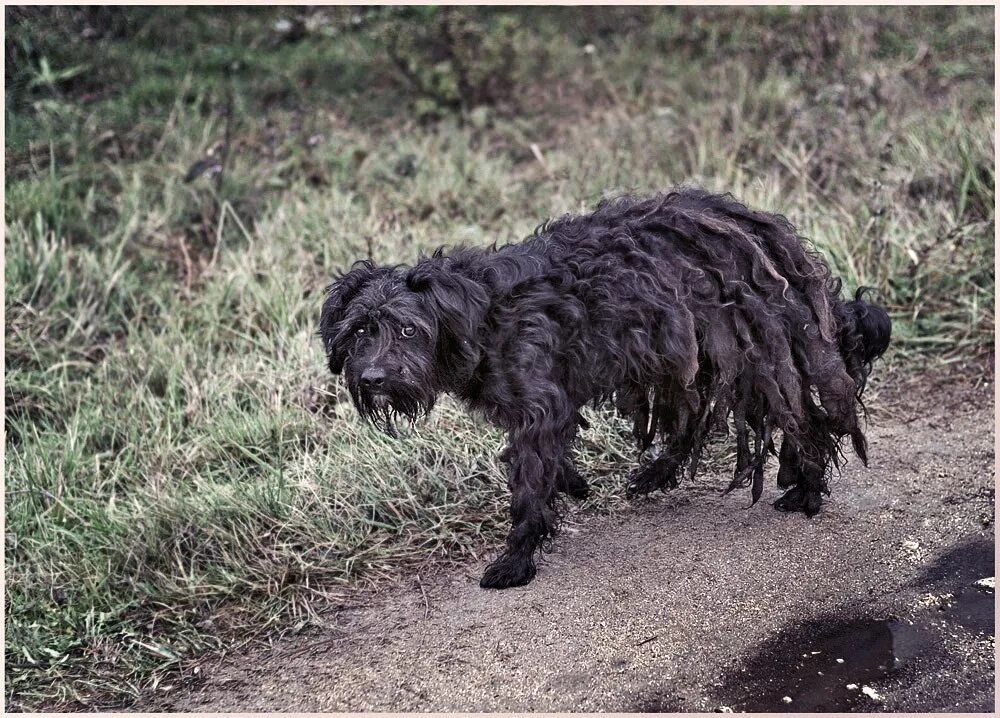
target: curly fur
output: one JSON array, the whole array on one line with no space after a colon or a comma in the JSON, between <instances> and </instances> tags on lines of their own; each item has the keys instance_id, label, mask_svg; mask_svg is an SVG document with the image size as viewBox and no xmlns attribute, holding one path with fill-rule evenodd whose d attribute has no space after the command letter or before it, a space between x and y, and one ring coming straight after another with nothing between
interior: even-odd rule
<instances>
[{"instance_id":1,"label":"curly fur","mask_svg":"<svg viewBox=\"0 0 1000 718\"><path fill-rule=\"evenodd\" d=\"M848 436L857 454L867 463L861 396L873 362L887 349L891 328L887 314L858 295L851 302L840 299L841 285L820 256L806 247L786 218L749 209L731 196L685 188L647 198L627 196L601 202L593 213L550 220L523 242L498 248L439 250L411 268L360 262L328 288L320 329L331 371L343 372L360 413L389 431L398 415L413 420L430 410L437 394L448 391L509 433L502 457L508 466L512 525L503 554L487 568L481 585L500 588L527 583L535 574L534 553L558 531L556 491L583 497L587 485L571 465L567 450L583 420L578 411L584 404L611 401L631 420L640 452L659 442L661 451L632 474L628 490L637 494L674 486L683 473L693 475L709 433L732 424L735 428L736 464L730 488L749 485L754 502L762 495L764 464L781 432L778 485L789 490L775 503L779 509L815 514L819 509L830 471L841 464L840 441Z\"/></svg>"}]
</instances>

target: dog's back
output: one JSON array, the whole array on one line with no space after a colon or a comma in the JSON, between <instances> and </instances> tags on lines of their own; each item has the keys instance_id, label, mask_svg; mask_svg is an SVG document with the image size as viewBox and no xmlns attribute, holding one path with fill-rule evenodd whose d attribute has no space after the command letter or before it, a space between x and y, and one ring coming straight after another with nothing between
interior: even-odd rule
<instances>
[{"instance_id":1,"label":"dog's back","mask_svg":"<svg viewBox=\"0 0 1000 718\"><path fill-rule=\"evenodd\" d=\"M712 405L738 405L741 384L753 387L776 425L793 437L813 431L806 453L817 453L824 466L835 451L833 435L850 435L861 458L866 458L863 436L857 420L861 394L873 361L886 350L891 327L885 311L857 297L846 303L840 296L841 285L821 256L800 238L786 217L752 210L728 195L716 195L697 189L686 188L646 198L628 196L602 201L593 213L550 220L525 242L506 246L484 261L517 268L517 272L496 272L509 278L504 290L538 300L537 311L558 314L552 329L560 334L558 366L568 366L562 381L593 397L634 392L644 395L668 387L697 413ZM716 387L709 403L697 398L699 374ZM581 362L583 352L595 361ZM580 366L599 368L586 373Z\"/></svg>"}]
</instances>

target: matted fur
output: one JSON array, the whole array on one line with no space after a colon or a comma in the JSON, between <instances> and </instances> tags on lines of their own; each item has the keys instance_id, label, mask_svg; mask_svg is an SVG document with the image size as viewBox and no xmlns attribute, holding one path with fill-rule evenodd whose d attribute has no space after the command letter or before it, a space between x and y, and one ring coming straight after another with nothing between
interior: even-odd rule
<instances>
[{"instance_id":1,"label":"matted fur","mask_svg":"<svg viewBox=\"0 0 1000 718\"><path fill-rule=\"evenodd\" d=\"M396 416L414 419L430 410L438 393L449 392L509 432L503 457L509 469L512 528L503 554L486 569L482 586L505 587L527 583L535 574L534 552L557 532L557 490L582 497L587 487L566 453L582 421L578 411L584 404L611 401L631 419L640 451L658 441L661 451L631 474L629 491L643 493L676 485L682 471L693 475L708 435L733 420L737 452L732 488L748 484L754 502L761 496L765 461L781 432L778 484L788 490L775 506L812 515L818 511L831 468L839 465L841 439L849 437L856 453L867 463L860 398L873 361L887 349L891 325L884 310L864 302L860 290L852 302L840 299L841 286L820 256L806 247L786 218L749 209L731 197L685 188L648 198L627 196L601 202L593 213L549 221L523 242L498 248L440 250L409 267L384 267L362 260L328 288L320 329L331 372L343 371L359 413L391 432Z\"/></svg>"}]
</instances>

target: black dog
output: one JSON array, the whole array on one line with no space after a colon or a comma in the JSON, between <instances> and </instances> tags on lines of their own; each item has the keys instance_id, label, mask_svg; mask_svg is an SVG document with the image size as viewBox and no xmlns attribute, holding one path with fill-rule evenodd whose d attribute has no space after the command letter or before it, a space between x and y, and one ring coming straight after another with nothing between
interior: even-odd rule
<instances>
[{"instance_id":1,"label":"black dog","mask_svg":"<svg viewBox=\"0 0 1000 718\"><path fill-rule=\"evenodd\" d=\"M568 448L583 420L579 408L609 400L634 421L634 436L643 451L659 436L662 450L633 474L628 490L640 493L675 486L682 470L693 475L709 432L734 424L737 449L735 473L730 488L749 485L754 502L761 494L766 454L775 453L774 432L782 432L778 484L788 491L774 504L782 510L816 514L832 467L841 465L840 440L849 436L857 455L867 463L865 438L859 423L861 395L873 361L887 349L891 326L885 310L863 302L860 290L853 302L840 300L840 285L820 256L806 249L788 221L781 216L753 211L729 197L685 188L650 198L625 197L600 203L592 215L564 217L543 225L525 242L500 248L439 250L408 268L360 262L327 289L320 331L332 373L346 370L347 386L360 413L390 433L396 416L414 419L430 411L439 392L449 392L509 432L509 444L501 456L508 465L512 524L504 553L487 568L480 585L501 588L525 584L535 576L534 552L555 535L558 523L556 491L584 497L588 487L570 463Z\"/></svg>"}]
</instances>

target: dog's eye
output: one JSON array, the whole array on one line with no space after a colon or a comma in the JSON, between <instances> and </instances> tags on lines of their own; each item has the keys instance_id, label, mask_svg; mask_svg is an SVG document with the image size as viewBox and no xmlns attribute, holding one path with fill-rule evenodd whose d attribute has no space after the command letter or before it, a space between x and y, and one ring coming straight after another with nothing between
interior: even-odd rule
<instances>
[{"instance_id":1,"label":"dog's eye","mask_svg":"<svg viewBox=\"0 0 1000 718\"><path fill-rule=\"evenodd\" d=\"M406 326L402 328L402 336L405 338L412 338L415 334L415 328L411 326Z\"/></svg>"}]
</instances>

